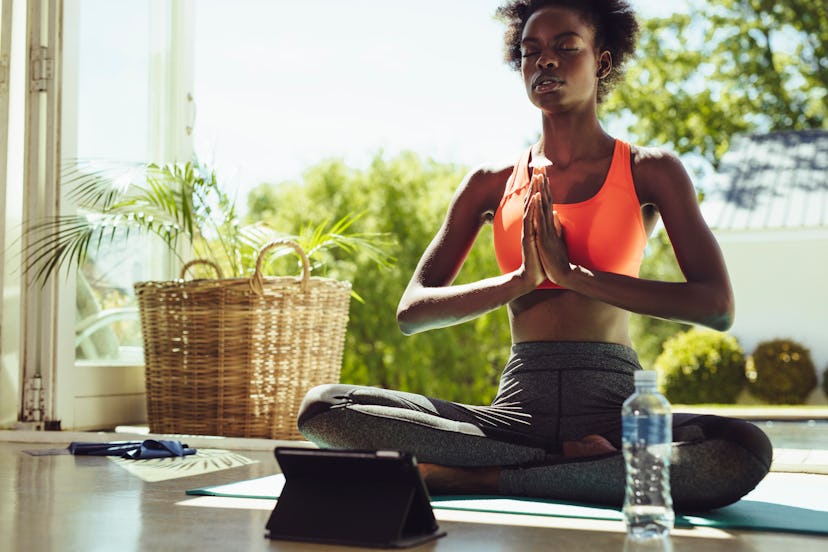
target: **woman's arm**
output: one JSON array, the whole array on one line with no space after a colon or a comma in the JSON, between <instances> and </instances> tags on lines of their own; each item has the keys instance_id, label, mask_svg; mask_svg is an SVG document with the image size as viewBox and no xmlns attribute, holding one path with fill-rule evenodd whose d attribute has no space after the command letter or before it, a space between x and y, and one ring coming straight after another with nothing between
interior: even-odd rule
<instances>
[{"instance_id":1,"label":"woman's arm","mask_svg":"<svg viewBox=\"0 0 828 552\"><path fill-rule=\"evenodd\" d=\"M397 319L402 332L408 335L432 329L458 324L496 309L537 287L545 278L532 238L527 236L528 217L524 217L524 250L529 252L524 258L524 265L516 271L467 284L452 286L453 282L460 270L482 226L498 206L512 167L499 171L477 170L469 173L456 191L441 227L422 256L398 306Z\"/></svg>"},{"instance_id":2,"label":"woman's arm","mask_svg":"<svg viewBox=\"0 0 828 552\"><path fill-rule=\"evenodd\" d=\"M700 324L722 331L731 327L734 316L734 300L730 281L721 251L711 231L702 217L693 185L681 162L674 155L659 151L638 149L634 158L633 172L640 203L655 205L660 213L686 282L667 282L646 280L610 273L589 271L582 268L569 265L564 242L553 229L554 216L551 212L551 199L538 189L533 195L533 201L537 206L536 224L539 234L538 248L547 277L566 288L592 298L632 312L676 321Z\"/></svg>"}]
</instances>

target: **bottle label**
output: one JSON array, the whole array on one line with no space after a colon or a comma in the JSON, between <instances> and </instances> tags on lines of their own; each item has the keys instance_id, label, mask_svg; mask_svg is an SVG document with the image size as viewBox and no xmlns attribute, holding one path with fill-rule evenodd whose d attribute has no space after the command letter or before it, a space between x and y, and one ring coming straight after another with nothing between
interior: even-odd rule
<instances>
[{"instance_id":1,"label":"bottle label","mask_svg":"<svg viewBox=\"0 0 828 552\"><path fill-rule=\"evenodd\" d=\"M637 414L623 417L623 441L635 448L646 447L651 454L668 459L670 454L672 439L672 415L667 415L655 417Z\"/></svg>"}]
</instances>

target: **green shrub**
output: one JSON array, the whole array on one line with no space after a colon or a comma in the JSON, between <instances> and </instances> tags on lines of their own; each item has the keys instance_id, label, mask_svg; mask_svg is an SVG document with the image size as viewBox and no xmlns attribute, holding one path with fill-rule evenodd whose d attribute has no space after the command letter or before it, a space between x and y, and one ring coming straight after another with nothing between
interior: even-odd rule
<instances>
[{"instance_id":1,"label":"green shrub","mask_svg":"<svg viewBox=\"0 0 828 552\"><path fill-rule=\"evenodd\" d=\"M771 404L802 404L817 385L816 370L808 348L790 339L777 339L759 343L755 350L748 360L746 372L748 380L748 388L752 395Z\"/></svg>"},{"instance_id":2,"label":"green shrub","mask_svg":"<svg viewBox=\"0 0 828 552\"><path fill-rule=\"evenodd\" d=\"M660 388L670 402L685 404L712 403L734 403L745 385L745 353L735 337L727 334L694 328L676 335L665 342L663 351L656 360L655 367L659 374Z\"/></svg>"}]
</instances>

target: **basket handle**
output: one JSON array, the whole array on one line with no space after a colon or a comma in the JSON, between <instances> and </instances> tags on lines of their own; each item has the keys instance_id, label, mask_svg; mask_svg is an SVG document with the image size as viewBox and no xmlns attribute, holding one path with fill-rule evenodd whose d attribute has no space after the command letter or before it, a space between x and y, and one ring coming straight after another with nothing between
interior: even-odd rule
<instances>
[{"instance_id":1,"label":"basket handle","mask_svg":"<svg viewBox=\"0 0 828 552\"><path fill-rule=\"evenodd\" d=\"M180 274L180 279L182 280L185 278L187 270L192 267L196 265L202 264L207 265L214 269L219 279L223 279L223 275L219 266L215 263L211 261L203 259L196 259L188 262L182 267Z\"/></svg>"},{"instance_id":2,"label":"basket handle","mask_svg":"<svg viewBox=\"0 0 828 552\"><path fill-rule=\"evenodd\" d=\"M301 289L303 293L307 292L309 284L310 272L310 262L305 252L299 244L294 241L287 239L283 239L270 242L260 249L257 259L254 273L250 281L250 287L257 295L263 295L264 291L264 278L262 274L262 265L265 254L274 249L283 246L288 246L292 248L297 255L301 258L302 266Z\"/></svg>"}]
</instances>

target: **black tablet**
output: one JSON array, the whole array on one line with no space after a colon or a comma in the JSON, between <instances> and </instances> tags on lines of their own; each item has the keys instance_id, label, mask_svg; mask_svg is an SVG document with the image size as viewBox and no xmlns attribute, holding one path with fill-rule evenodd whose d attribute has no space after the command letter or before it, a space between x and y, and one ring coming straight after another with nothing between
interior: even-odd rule
<instances>
[{"instance_id":1,"label":"black tablet","mask_svg":"<svg viewBox=\"0 0 828 552\"><path fill-rule=\"evenodd\" d=\"M268 538L385 548L406 548L442 536L431 507L429 495L412 455L396 451L362 451L277 447L274 454L287 481L266 526Z\"/></svg>"}]
</instances>

